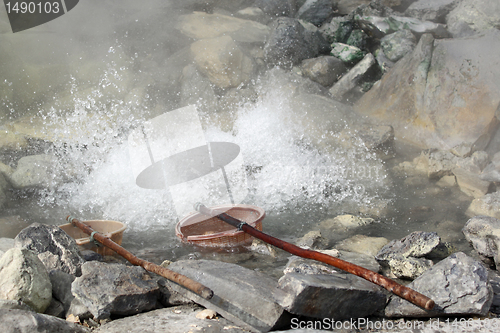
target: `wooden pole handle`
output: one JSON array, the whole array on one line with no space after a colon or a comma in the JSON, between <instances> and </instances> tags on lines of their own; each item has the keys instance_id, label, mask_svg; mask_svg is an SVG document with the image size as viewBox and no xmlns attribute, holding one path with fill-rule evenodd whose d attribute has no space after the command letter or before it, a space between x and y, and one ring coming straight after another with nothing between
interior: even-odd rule
<instances>
[{"instance_id":1,"label":"wooden pole handle","mask_svg":"<svg viewBox=\"0 0 500 333\"><path fill-rule=\"evenodd\" d=\"M107 237L95 231L88 225L69 215L66 219L72 224L77 227L90 236L90 235L99 243L111 249L123 257L133 265L140 266L149 271L157 274L190 290L206 299L210 299L213 295L213 291L205 286L183 275L163 267L139 258L134 255Z\"/></svg>"}]
</instances>

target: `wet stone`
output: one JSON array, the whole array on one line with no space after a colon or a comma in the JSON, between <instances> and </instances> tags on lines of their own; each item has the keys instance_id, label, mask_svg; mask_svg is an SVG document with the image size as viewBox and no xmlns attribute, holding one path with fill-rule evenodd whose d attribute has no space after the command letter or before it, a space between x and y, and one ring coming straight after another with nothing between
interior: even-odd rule
<instances>
[{"instance_id":1,"label":"wet stone","mask_svg":"<svg viewBox=\"0 0 500 333\"><path fill-rule=\"evenodd\" d=\"M490 182L481 179L479 174L459 168L453 169L453 173L456 178L456 181L462 192L466 194L475 198L480 198L489 192L490 186Z\"/></svg>"},{"instance_id":2,"label":"wet stone","mask_svg":"<svg viewBox=\"0 0 500 333\"><path fill-rule=\"evenodd\" d=\"M364 218L352 215L347 214L343 215L340 215L334 218L325 220L320 223L320 227L326 229L350 229L362 226L373 223L375 220L371 218Z\"/></svg>"},{"instance_id":3,"label":"wet stone","mask_svg":"<svg viewBox=\"0 0 500 333\"><path fill-rule=\"evenodd\" d=\"M95 319L99 320L108 318L112 315L133 315L142 312L154 309L156 305L159 295L159 288L155 280L142 267L134 266L127 266L120 264L108 264L93 261L85 263L82 267L82 275L74 280L71 287L72 294L84 305L89 309Z\"/></svg>"},{"instance_id":4,"label":"wet stone","mask_svg":"<svg viewBox=\"0 0 500 333\"><path fill-rule=\"evenodd\" d=\"M374 256L390 241L386 237L371 237L363 235L356 235L346 239L335 245L336 249L342 250Z\"/></svg>"},{"instance_id":5,"label":"wet stone","mask_svg":"<svg viewBox=\"0 0 500 333\"><path fill-rule=\"evenodd\" d=\"M362 50L355 46L353 46L343 43L338 42L332 44L331 55L341 60L345 63L351 64L358 62L364 58L365 54Z\"/></svg>"},{"instance_id":6,"label":"wet stone","mask_svg":"<svg viewBox=\"0 0 500 333\"><path fill-rule=\"evenodd\" d=\"M417 40L413 33L406 29L404 29L385 36L381 40L381 47L386 57L391 61L396 62L408 53L412 52L416 45Z\"/></svg>"},{"instance_id":7,"label":"wet stone","mask_svg":"<svg viewBox=\"0 0 500 333\"><path fill-rule=\"evenodd\" d=\"M347 68L343 61L335 57L331 56L320 56L322 57L313 58L304 60L301 65L301 70L303 75L320 84L323 86L328 87L338 80L338 78L346 72Z\"/></svg>"},{"instance_id":8,"label":"wet stone","mask_svg":"<svg viewBox=\"0 0 500 333\"><path fill-rule=\"evenodd\" d=\"M500 191L496 191L498 192L489 193L479 198L474 199L471 203L466 212L467 215L470 216L482 215L491 216L500 219Z\"/></svg>"},{"instance_id":9,"label":"wet stone","mask_svg":"<svg viewBox=\"0 0 500 333\"><path fill-rule=\"evenodd\" d=\"M381 249L375 258L384 268L389 270L391 274L399 278L414 279L434 265L432 259L445 258L448 254L448 249L446 245L442 243L440 237L434 232L421 232L416 231L400 240L394 240L390 242Z\"/></svg>"},{"instance_id":10,"label":"wet stone","mask_svg":"<svg viewBox=\"0 0 500 333\"><path fill-rule=\"evenodd\" d=\"M488 280L488 273L486 268L478 261L468 256L461 252L456 252L435 265L409 284L408 287L427 296L432 298L436 305L433 310L427 311L411 303L396 296L392 296L390 301L385 310L385 315L389 317L429 317L447 315L479 315L483 316L487 314L493 299L493 290Z\"/></svg>"},{"instance_id":11,"label":"wet stone","mask_svg":"<svg viewBox=\"0 0 500 333\"><path fill-rule=\"evenodd\" d=\"M425 21L432 21L438 23L445 23L445 18L447 14L457 6L460 1L458 0L418 0L414 2L406 9L405 14L407 16L413 17Z\"/></svg>"},{"instance_id":12,"label":"wet stone","mask_svg":"<svg viewBox=\"0 0 500 333\"><path fill-rule=\"evenodd\" d=\"M500 266L500 254L498 249L500 248L500 220L496 218L487 216L475 216L467 221L467 222L462 230L467 241L469 241L476 251L481 255L488 258L493 258L498 269Z\"/></svg>"},{"instance_id":13,"label":"wet stone","mask_svg":"<svg viewBox=\"0 0 500 333\"><path fill-rule=\"evenodd\" d=\"M362 83L363 78L364 78L375 63L375 59L371 53L369 53L360 61L346 74L330 88L329 92L332 97L337 100L340 101L344 100L347 95L357 86Z\"/></svg>"},{"instance_id":14,"label":"wet stone","mask_svg":"<svg viewBox=\"0 0 500 333\"><path fill-rule=\"evenodd\" d=\"M56 317L44 314L40 314L23 310L4 310L0 309L0 320L2 327L2 332L8 333L29 332L51 333L55 332L76 333L90 333L91 329L67 321Z\"/></svg>"},{"instance_id":15,"label":"wet stone","mask_svg":"<svg viewBox=\"0 0 500 333\"><path fill-rule=\"evenodd\" d=\"M44 264L48 271L55 269L77 276L81 274L81 266L84 261L80 256L78 247L74 239L72 238L60 228L56 226L34 223L24 229L16 236L15 241L16 247L29 249L38 255L38 257Z\"/></svg>"},{"instance_id":16,"label":"wet stone","mask_svg":"<svg viewBox=\"0 0 500 333\"><path fill-rule=\"evenodd\" d=\"M308 0L298 9L297 16L299 19L304 20L313 24L317 26L322 26L320 25L333 17L335 8L335 4L330 0Z\"/></svg>"},{"instance_id":17,"label":"wet stone","mask_svg":"<svg viewBox=\"0 0 500 333\"><path fill-rule=\"evenodd\" d=\"M64 179L62 169L57 171L59 164L59 160L56 156L50 155L33 155L29 156L23 157L18 161L17 169L8 177L10 182L16 189L35 188L51 188L61 183Z\"/></svg>"},{"instance_id":18,"label":"wet stone","mask_svg":"<svg viewBox=\"0 0 500 333\"><path fill-rule=\"evenodd\" d=\"M318 31L309 31L296 19L281 17L275 20L271 28L271 32L269 38L264 47L264 54L266 63L273 65L279 65L290 66L300 63L302 60L319 56L319 55L328 53L330 49L329 45Z\"/></svg>"},{"instance_id":19,"label":"wet stone","mask_svg":"<svg viewBox=\"0 0 500 333\"><path fill-rule=\"evenodd\" d=\"M357 15L355 18L359 24L369 30L373 35L381 37L399 30L409 29L416 34L421 35L425 33L430 33L436 38L444 38L449 37L449 34L445 27L445 25L428 21L421 21L414 18L398 16L381 17L373 16L361 16Z\"/></svg>"}]
</instances>

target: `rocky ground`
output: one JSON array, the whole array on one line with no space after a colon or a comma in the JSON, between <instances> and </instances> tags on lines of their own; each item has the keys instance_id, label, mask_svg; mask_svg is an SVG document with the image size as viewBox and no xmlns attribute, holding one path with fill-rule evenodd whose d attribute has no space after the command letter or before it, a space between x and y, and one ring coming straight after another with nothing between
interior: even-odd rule
<instances>
[{"instance_id":1,"label":"rocky ground","mask_svg":"<svg viewBox=\"0 0 500 333\"><path fill-rule=\"evenodd\" d=\"M180 260L162 265L211 287L216 295L209 301L141 268L131 266L121 259L79 250L74 241L59 228L37 223L29 225L18 217L6 216L0 219L4 238L0 238L0 322L5 332L31 331L48 332L115 332L129 330L136 332L229 332L287 330L312 332L331 329L343 332L497 332L500 325L500 276L498 272L500 220L500 160L498 56L500 7L495 0L356 0L285 0L189 1L183 5L188 9L178 19L175 30L187 47L171 54L164 65L170 68L168 83L149 76L147 86L161 85L165 95L155 101L174 107L197 104L202 111L221 110L213 118L224 131L232 128L231 110L244 103L255 103L257 93L253 81L256 76L279 76L287 80L293 106L290 116L301 125L306 143L327 155L333 147L360 144L366 151L390 158L395 140L408 142L422 149L417 158L399 163L391 171L409 183L429 180L438 189L459 189L470 202L461 233L449 239L433 231L415 231L398 240L357 234L331 246L329 235L369 225L384 218L385 204L353 214L336 214L296 241L299 246L316 249L391 277L434 299L436 306L432 311L423 310L369 282L326 265L293 257L284 269L267 274L232 263L212 260ZM12 119L4 115L0 135L0 207L17 196L37 195L40 189L56 189L78 176L77 169L61 157L62 148L92 142L74 142L65 124L54 122L47 128L47 114L38 113ZM135 123L122 122L123 115L87 113L85 121L78 121L79 131L105 132L113 124L113 138ZM133 80L121 79L113 97L132 105L149 94ZM61 92L59 101L41 101L45 108L63 107L74 95ZM255 242L250 251L286 258L285 254ZM471 244L467 251L458 251L452 240L463 237ZM10 88L1 86L3 95L14 96Z\"/></svg>"}]
</instances>

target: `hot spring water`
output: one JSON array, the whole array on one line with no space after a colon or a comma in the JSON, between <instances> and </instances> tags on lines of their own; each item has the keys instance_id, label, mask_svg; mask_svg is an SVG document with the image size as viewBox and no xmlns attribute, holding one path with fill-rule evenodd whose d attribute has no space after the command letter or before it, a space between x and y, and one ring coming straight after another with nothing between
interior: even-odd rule
<instances>
[{"instance_id":1,"label":"hot spring water","mask_svg":"<svg viewBox=\"0 0 500 333\"><path fill-rule=\"evenodd\" d=\"M173 230L178 218L172 205L172 195L169 191L145 189L137 186L131 167L128 134L147 120L178 107L178 96L172 93L168 70L176 66L172 62L176 59L182 64L182 51L168 63L162 58L164 53L176 54L169 42L175 42L181 50L190 41L181 39L169 23L142 8L134 13L137 18L129 23L123 14L117 22L96 23L105 33L91 31L81 34L72 30L77 37L68 41L72 46L71 50L82 50L83 57L68 56L63 63L69 63L62 77L68 79L44 93L54 92L52 99L32 99L35 104L24 113L35 114L41 125L38 130L44 132L51 144L41 143L26 154L49 153L59 157L58 174L64 174L64 181L55 187L32 191L18 191L2 212L3 216L18 215L30 222L62 224L68 213L83 219L108 219L122 221L128 225L122 245L133 252L138 252L155 262L187 256L212 255L208 252L181 244ZM383 158L365 148L361 141L344 146L333 147L326 153L309 143L302 127L294 122L290 112L293 94L286 75L276 72L255 76L253 83L257 95L253 101L243 101L229 111L213 111L202 97L197 104L206 141L232 142L240 146L249 193L243 202L263 207L267 213L263 226L266 233L291 241L317 228L320 221L345 213L357 214L361 207L366 210L381 205L388 210L374 224L329 235L330 245L355 234L400 238L415 230L436 231L444 238L466 248L459 232L466 220L464 212L469 203L457 189L441 189L422 176L418 182L410 184L392 172L392 167L405 160L410 160L418 153L396 141L396 157ZM56 40L66 36L56 36L50 32L44 35L19 34L21 42L12 45L20 50L43 43L61 51L67 48ZM164 28L171 32L170 41L160 40L160 29L149 24L146 19L156 18ZM45 48L36 62L30 62L43 68L53 66L49 52ZM16 100L11 102L10 120L15 121L22 116L17 110L26 105ZM99 55L99 71L94 72L93 53ZM90 10L97 5L90 0L89 4L80 3L82 9ZM53 24L70 24L61 19ZM325 136L338 134L324 132ZM154 2L160 8L164 5Z\"/></svg>"}]
</instances>

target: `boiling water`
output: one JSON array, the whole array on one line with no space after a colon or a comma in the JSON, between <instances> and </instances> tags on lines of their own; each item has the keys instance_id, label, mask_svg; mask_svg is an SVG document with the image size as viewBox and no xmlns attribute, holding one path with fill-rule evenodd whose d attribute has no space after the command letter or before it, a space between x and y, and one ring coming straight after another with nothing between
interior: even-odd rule
<instances>
[{"instance_id":1,"label":"boiling water","mask_svg":"<svg viewBox=\"0 0 500 333\"><path fill-rule=\"evenodd\" d=\"M172 206L171 193L164 190L148 190L137 186L131 169L127 135L146 120L179 107L178 89L171 84L172 73L183 67L182 49L191 42L175 31L175 19L165 19L161 14L189 12L193 8L177 8L169 2L151 1L149 10L132 1L109 2L106 6L97 0L79 3L83 13L95 13L96 8L102 9L92 23L79 22L81 31L63 18L29 32L3 36L12 47L22 53L21 59L32 66L33 72L39 73L48 68L47 84L54 84L53 88L44 87L44 99L30 91L2 102L9 113L4 118L5 123L33 115L42 122L52 144L33 145L31 153L49 153L60 157L59 171L68 174L66 181L57 187L33 191L17 191L2 212L2 216L19 215L30 222L62 224L66 215L71 214L82 219L109 219L122 221L129 225L122 244L132 251L148 249L155 261L209 253L181 244L175 236L174 227L178 219ZM278 71L255 77L251 84L258 95L254 101L241 103L230 111L219 115L220 120L231 123L230 130L223 129L207 110L202 98L198 104L207 140L233 142L240 146L248 182L249 194L244 202L263 207L268 213L263 225L266 232L291 241L318 227L320 220L344 213L358 213L360 207L369 208L382 203L388 207L388 213L377 219L377 223L352 231L329 235L330 245L355 233L398 239L415 230L440 231L458 246L465 246L459 232L466 219L463 213L469 201L454 189L441 189L422 177L420 184L406 185L403 178L392 174L392 167L403 160L413 158L411 152L397 143L396 158L383 160L355 139L350 147L333 147L327 154L311 145L300 126L294 123L290 112L292 97L287 76ZM3 162L15 166L19 155L3 156ZM16 78L6 75L5 86L16 82ZM73 26L62 34L52 33L68 26ZM31 51L37 48L38 56L34 57Z\"/></svg>"}]
</instances>

